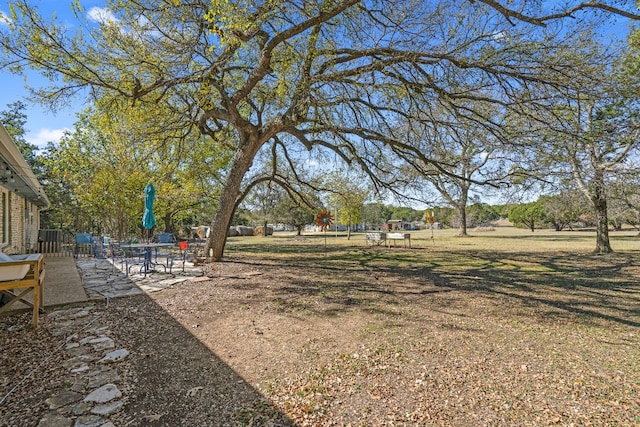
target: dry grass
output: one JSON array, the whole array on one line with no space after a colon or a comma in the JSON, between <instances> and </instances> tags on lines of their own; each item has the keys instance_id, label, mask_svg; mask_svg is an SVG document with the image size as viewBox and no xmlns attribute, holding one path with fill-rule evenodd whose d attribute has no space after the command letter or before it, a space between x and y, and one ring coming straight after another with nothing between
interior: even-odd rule
<instances>
[{"instance_id":1,"label":"dry grass","mask_svg":"<svg viewBox=\"0 0 640 427\"><path fill-rule=\"evenodd\" d=\"M412 249L366 247L360 234L348 242L344 236L317 235L301 240L285 236L259 240L239 239L229 242L229 259L260 275L231 286L245 295L240 312L228 316L236 327L246 322L268 330L274 348L293 350L293 354L280 350L276 357L260 345L265 335L243 339L242 346L259 348L271 358L255 357L246 375L263 388L280 409L301 425L344 425L362 420L362 425L640 425L640 285L640 243L634 230L611 234L615 255L592 256L596 236L592 231L543 232L497 227L495 232L459 239L452 230L412 233ZM216 353L233 346L233 330L208 341ZM235 355L226 362L243 374L246 360ZM268 366L273 358L298 369L293 372ZM248 374L260 369L273 371L271 377ZM229 285L220 283L217 289L229 293Z\"/></svg>"},{"instance_id":2,"label":"dry grass","mask_svg":"<svg viewBox=\"0 0 640 427\"><path fill-rule=\"evenodd\" d=\"M348 241L344 235L319 234L296 238L291 235L229 239L226 262L211 266L210 280L181 284L159 293L113 301L105 315L122 346L133 349L126 376L129 403L114 421L119 425L271 425L326 426L535 426L548 425L639 426L640 422L640 243L633 230L611 234L615 254L594 256L595 235L589 231L554 233L496 227L494 231L459 239L452 230L412 232L412 248L367 247L361 234ZM144 414L163 414L158 423L141 422ZM26 349L34 346L26 334L19 340ZM197 396L184 398L188 390L202 386Z\"/></svg>"}]
</instances>

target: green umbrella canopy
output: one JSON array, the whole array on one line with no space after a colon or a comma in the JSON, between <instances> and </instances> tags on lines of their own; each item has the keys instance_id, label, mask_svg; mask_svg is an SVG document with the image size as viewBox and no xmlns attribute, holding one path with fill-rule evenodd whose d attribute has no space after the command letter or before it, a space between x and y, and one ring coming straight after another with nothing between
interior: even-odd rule
<instances>
[{"instance_id":1,"label":"green umbrella canopy","mask_svg":"<svg viewBox=\"0 0 640 427\"><path fill-rule=\"evenodd\" d=\"M145 194L145 208L142 220L143 227L146 229L152 229L156 222L153 211L153 205L155 198L155 189L153 185L149 183L146 186L144 190Z\"/></svg>"}]
</instances>

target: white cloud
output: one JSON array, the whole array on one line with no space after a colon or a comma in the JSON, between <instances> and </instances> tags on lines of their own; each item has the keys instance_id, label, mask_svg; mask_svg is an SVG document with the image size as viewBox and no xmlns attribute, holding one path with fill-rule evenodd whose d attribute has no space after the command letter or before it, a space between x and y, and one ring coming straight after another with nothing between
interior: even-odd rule
<instances>
[{"instance_id":1,"label":"white cloud","mask_svg":"<svg viewBox=\"0 0 640 427\"><path fill-rule=\"evenodd\" d=\"M30 133L25 136L26 141L31 144L33 144L40 148L46 147L47 143L51 142L58 143L64 134L71 130L66 128L60 129L54 129L42 128L36 133Z\"/></svg>"},{"instance_id":2,"label":"white cloud","mask_svg":"<svg viewBox=\"0 0 640 427\"><path fill-rule=\"evenodd\" d=\"M0 12L0 25L8 25L12 22L9 16L5 12L1 11Z\"/></svg>"},{"instance_id":3,"label":"white cloud","mask_svg":"<svg viewBox=\"0 0 640 427\"><path fill-rule=\"evenodd\" d=\"M92 7L87 13L88 18L92 21L102 25L115 24L119 22L119 21L113 13L109 9L105 8L96 7Z\"/></svg>"}]
</instances>

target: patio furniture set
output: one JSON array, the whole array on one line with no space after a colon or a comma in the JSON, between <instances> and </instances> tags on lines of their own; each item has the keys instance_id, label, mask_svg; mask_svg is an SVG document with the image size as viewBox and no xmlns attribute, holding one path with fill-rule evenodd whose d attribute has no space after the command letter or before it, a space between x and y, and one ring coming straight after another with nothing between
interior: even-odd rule
<instances>
[{"instance_id":1,"label":"patio furniture set","mask_svg":"<svg viewBox=\"0 0 640 427\"><path fill-rule=\"evenodd\" d=\"M175 265L181 263L183 272L186 261L195 257L199 248L204 245L204 242L192 242L188 240L177 242L171 233L161 233L151 240L144 242L118 242L112 239L92 236L87 233L76 233L76 248L74 252L77 256L88 251L97 258L110 258L115 266L119 263L122 270L128 275L134 272L144 275L157 271L161 267L163 272L172 273Z\"/></svg>"}]
</instances>

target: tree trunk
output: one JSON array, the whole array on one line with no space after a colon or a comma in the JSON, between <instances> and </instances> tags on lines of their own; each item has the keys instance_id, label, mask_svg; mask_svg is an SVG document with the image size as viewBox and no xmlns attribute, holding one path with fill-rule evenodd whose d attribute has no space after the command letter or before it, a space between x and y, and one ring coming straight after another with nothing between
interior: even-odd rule
<instances>
[{"instance_id":1,"label":"tree trunk","mask_svg":"<svg viewBox=\"0 0 640 427\"><path fill-rule=\"evenodd\" d=\"M466 202L463 206L458 206L458 210L460 219L459 231L458 236L461 237L468 237L467 228L467 227L466 204Z\"/></svg>"},{"instance_id":2,"label":"tree trunk","mask_svg":"<svg viewBox=\"0 0 640 427\"><path fill-rule=\"evenodd\" d=\"M467 217L466 208L468 200L469 185L462 185L460 189L461 191L460 197L456 200L454 204L458 211L460 219L459 231L458 236L461 237L468 237L467 228Z\"/></svg>"},{"instance_id":3,"label":"tree trunk","mask_svg":"<svg viewBox=\"0 0 640 427\"><path fill-rule=\"evenodd\" d=\"M164 232L171 232L172 227L171 226L171 222L172 217L171 213L166 213L163 218L164 226Z\"/></svg>"},{"instance_id":4,"label":"tree trunk","mask_svg":"<svg viewBox=\"0 0 640 427\"><path fill-rule=\"evenodd\" d=\"M607 204L606 197L601 193L596 193L592 199L594 205L596 217L596 229L597 233L596 246L594 253L600 254L611 253L613 251L610 245L608 230L608 225Z\"/></svg>"},{"instance_id":5,"label":"tree trunk","mask_svg":"<svg viewBox=\"0 0 640 427\"><path fill-rule=\"evenodd\" d=\"M263 237L267 237L268 235L268 231L267 226L268 228L268 222L265 220L263 223Z\"/></svg>"},{"instance_id":6,"label":"tree trunk","mask_svg":"<svg viewBox=\"0 0 640 427\"><path fill-rule=\"evenodd\" d=\"M350 221L347 225L347 240L350 240L351 234L351 225Z\"/></svg>"},{"instance_id":7,"label":"tree trunk","mask_svg":"<svg viewBox=\"0 0 640 427\"><path fill-rule=\"evenodd\" d=\"M232 161L232 165L225 181L214 217L211 224L210 233L206 247L206 256L216 262L221 260L223 256L227 238L228 229L234 214L243 178L251 166L255 155L261 145L257 138L248 138L241 144Z\"/></svg>"}]
</instances>

